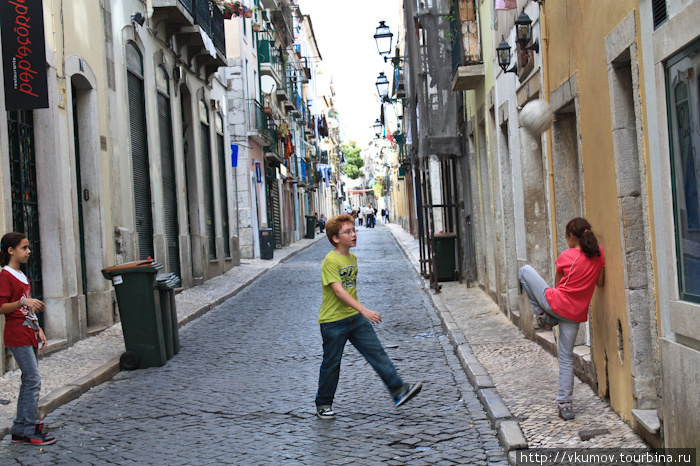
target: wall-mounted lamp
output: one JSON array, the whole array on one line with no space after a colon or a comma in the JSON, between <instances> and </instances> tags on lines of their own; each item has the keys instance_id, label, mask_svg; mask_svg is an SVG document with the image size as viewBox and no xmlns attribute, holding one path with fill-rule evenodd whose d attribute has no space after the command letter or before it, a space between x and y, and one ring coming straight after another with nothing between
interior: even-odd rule
<instances>
[{"instance_id":1,"label":"wall-mounted lamp","mask_svg":"<svg viewBox=\"0 0 700 466\"><path fill-rule=\"evenodd\" d=\"M388 79L385 75L384 72L380 72L380 73L375 84L377 88L378 93L383 102L388 102L389 100L388 93L389 95L389 83Z\"/></svg>"},{"instance_id":2,"label":"wall-mounted lamp","mask_svg":"<svg viewBox=\"0 0 700 466\"><path fill-rule=\"evenodd\" d=\"M132 23L137 24L142 27L145 22L145 17L139 12L137 12L131 16L131 19Z\"/></svg>"},{"instance_id":3,"label":"wall-mounted lamp","mask_svg":"<svg viewBox=\"0 0 700 466\"><path fill-rule=\"evenodd\" d=\"M532 50L539 53L539 42L537 38L532 45L528 46L526 45L532 40L532 29L531 27L532 21L527 14L523 11L518 17L515 22L516 34L516 39L523 50Z\"/></svg>"},{"instance_id":4,"label":"wall-mounted lamp","mask_svg":"<svg viewBox=\"0 0 700 466\"><path fill-rule=\"evenodd\" d=\"M382 125L378 118L377 118L372 127L373 127L375 134L376 138L380 138L382 133Z\"/></svg>"},{"instance_id":5,"label":"wall-mounted lamp","mask_svg":"<svg viewBox=\"0 0 700 466\"><path fill-rule=\"evenodd\" d=\"M393 35L390 30L389 26L386 26L385 21L380 21L379 25L376 29L375 33L374 38L376 42L379 54L383 56L388 55L391 51L391 46Z\"/></svg>"},{"instance_id":6,"label":"wall-mounted lamp","mask_svg":"<svg viewBox=\"0 0 700 466\"><path fill-rule=\"evenodd\" d=\"M511 49L508 43L503 38L499 45L496 49L499 66L500 66L505 74L511 72L517 74L517 63L512 66L514 67L507 69L510 64L511 60Z\"/></svg>"}]
</instances>

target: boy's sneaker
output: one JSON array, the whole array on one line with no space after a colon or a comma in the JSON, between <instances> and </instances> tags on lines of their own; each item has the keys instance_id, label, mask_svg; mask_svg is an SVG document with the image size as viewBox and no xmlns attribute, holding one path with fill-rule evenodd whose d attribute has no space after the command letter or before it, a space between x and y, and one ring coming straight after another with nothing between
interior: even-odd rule
<instances>
[{"instance_id":1,"label":"boy's sneaker","mask_svg":"<svg viewBox=\"0 0 700 466\"><path fill-rule=\"evenodd\" d=\"M316 414L319 419L328 420L335 419L335 414L331 407L329 406L320 406L322 407L317 407L317 412Z\"/></svg>"},{"instance_id":2,"label":"boy's sneaker","mask_svg":"<svg viewBox=\"0 0 700 466\"><path fill-rule=\"evenodd\" d=\"M23 435L12 434L12 442L23 442L28 438Z\"/></svg>"},{"instance_id":3,"label":"boy's sneaker","mask_svg":"<svg viewBox=\"0 0 700 466\"><path fill-rule=\"evenodd\" d=\"M537 323L540 329L544 329L548 330L552 328L557 325L558 325L558 321L553 317L549 314L543 313L536 316Z\"/></svg>"},{"instance_id":4,"label":"boy's sneaker","mask_svg":"<svg viewBox=\"0 0 700 466\"><path fill-rule=\"evenodd\" d=\"M575 416L571 402L566 402L562 403L558 403L558 414L560 418L566 421L573 420Z\"/></svg>"},{"instance_id":5,"label":"boy's sneaker","mask_svg":"<svg viewBox=\"0 0 700 466\"><path fill-rule=\"evenodd\" d=\"M35 431L33 435L26 436L23 442L24 444L41 446L55 443L57 440L56 438L49 435L43 431L44 423L37 423L35 427Z\"/></svg>"},{"instance_id":6,"label":"boy's sneaker","mask_svg":"<svg viewBox=\"0 0 700 466\"><path fill-rule=\"evenodd\" d=\"M398 393L394 397L395 404L397 407L400 406L408 401L420 392L422 388L422 383L418 383L414 384L405 384L404 388Z\"/></svg>"}]
</instances>

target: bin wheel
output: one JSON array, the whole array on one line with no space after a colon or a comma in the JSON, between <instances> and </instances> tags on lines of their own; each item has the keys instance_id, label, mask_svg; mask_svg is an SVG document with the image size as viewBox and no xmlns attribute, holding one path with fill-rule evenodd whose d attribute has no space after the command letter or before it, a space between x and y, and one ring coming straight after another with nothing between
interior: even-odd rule
<instances>
[{"instance_id":1,"label":"bin wheel","mask_svg":"<svg viewBox=\"0 0 700 466\"><path fill-rule=\"evenodd\" d=\"M140 357L136 352L132 351L127 351L121 355L120 360L120 370L126 370L130 371L134 370L138 368L140 363Z\"/></svg>"}]
</instances>

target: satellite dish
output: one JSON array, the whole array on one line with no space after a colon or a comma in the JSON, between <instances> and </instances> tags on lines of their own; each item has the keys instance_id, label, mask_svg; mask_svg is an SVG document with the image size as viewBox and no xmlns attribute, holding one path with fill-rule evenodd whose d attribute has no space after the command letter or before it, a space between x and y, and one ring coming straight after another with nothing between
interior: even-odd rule
<instances>
[{"instance_id":1,"label":"satellite dish","mask_svg":"<svg viewBox=\"0 0 700 466\"><path fill-rule=\"evenodd\" d=\"M334 129L339 127L339 122L334 118L331 117L327 118L327 124L329 128Z\"/></svg>"},{"instance_id":2,"label":"satellite dish","mask_svg":"<svg viewBox=\"0 0 700 466\"><path fill-rule=\"evenodd\" d=\"M272 94L276 88L276 84L275 79L271 76L267 75L263 75L260 79L261 87L261 91L266 94Z\"/></svg>"}]
</instances>

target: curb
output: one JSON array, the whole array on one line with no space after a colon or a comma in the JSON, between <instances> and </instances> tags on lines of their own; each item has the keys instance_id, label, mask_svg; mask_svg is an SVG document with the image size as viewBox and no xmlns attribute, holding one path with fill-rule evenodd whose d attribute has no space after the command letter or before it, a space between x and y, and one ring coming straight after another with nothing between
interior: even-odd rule
<instances>
[{"instance_id":1,"label":"curb","mask_svg":"<svg viewBox=\"0 0 700 466\"><path fill-rule=\"evenodd\" d=\"M112 379L120 371L119 364L120 355L116 357L85 375L46 395L39 400L38 413L38 419L40 420L53 411L65 404L78 398L92 388ZM291 252L232 291L197 309L177 322L180 328L205 314L212 309L235 295L273 268L319 241L315 240ZM13 418L0 421L0 440L11 433ZM317 236L320 240L324 236Z\"/></svg>"},{"instance_id":2,"label":"curb","mask_svg":"<svg viewBox=\"0 0 700 466\"><path fill-rule=\"evenodd\" d=\"M488 372L475 356L464 335L455 322L449 310L445 305L439 295L431 293L429 288L424 286L424 290L431 300L436 309L442 325L449 338L454 350L467 377L483 407L492 426L497 432L498 438L510 463L514 465L515 450L528 449L528 443L517 420L513 416L498 392ZM411 259L407 251L394 233L393 229L389 229L404 254L412 263L420 281L426 284L418 269Z\"/></svg>"}]
</instances>

